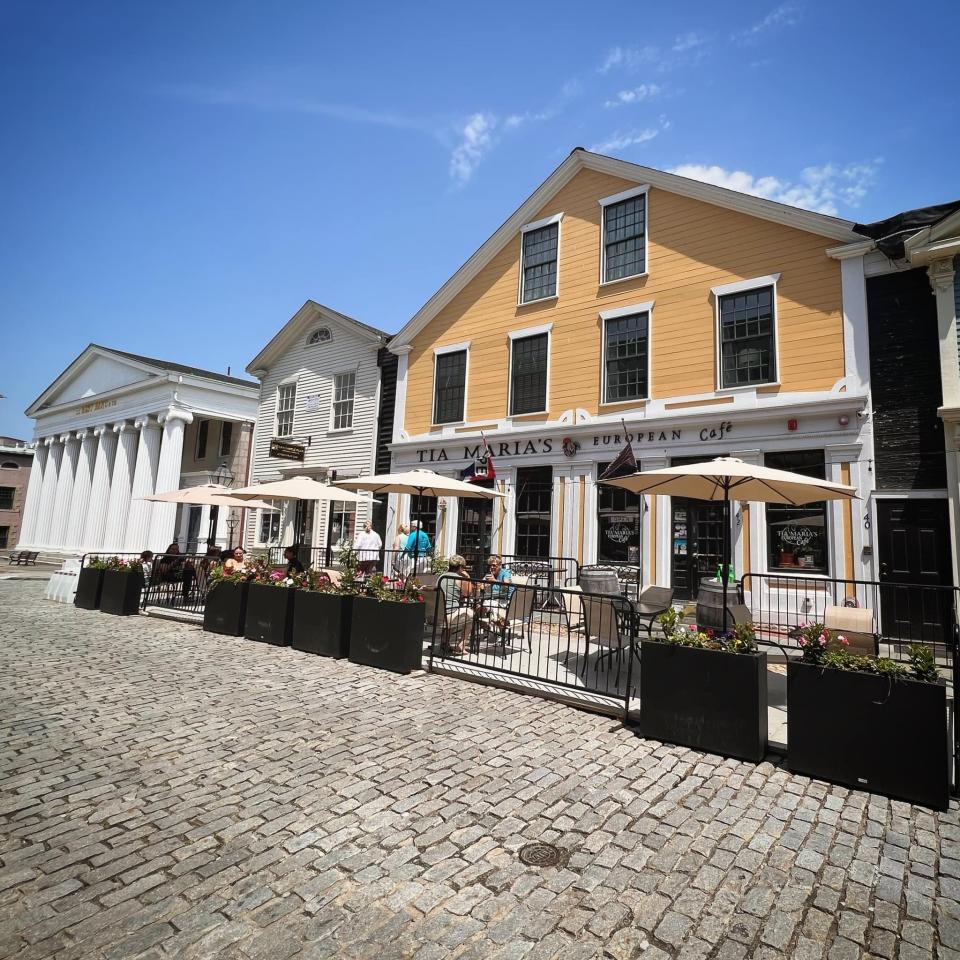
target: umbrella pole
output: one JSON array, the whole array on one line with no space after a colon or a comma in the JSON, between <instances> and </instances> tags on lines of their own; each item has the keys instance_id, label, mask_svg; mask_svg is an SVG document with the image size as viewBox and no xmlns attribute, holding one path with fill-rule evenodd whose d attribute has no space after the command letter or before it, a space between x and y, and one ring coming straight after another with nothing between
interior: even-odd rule
<instances>
[{"instance_id":1,"label":"umbrella pole","mask_svg":"<svg viewBox=\"0 0 960 960\"><path fill-rule=\"evenodd\" d=\"M723 581L722 587L723 609L722 618L723 632L726 633L728 624L728 614L727 605L729 568L731 547L730 536L730 509L729 486L725 485L724 490L724 512L723 545L724 561L721 568L721 573Z\"/></svg>"},{"instance_id":2,"label":"umbrella pole","mask_svg":"<svg viewBox=\"0 0 960 960\"><path fill-rule=\"evenodd\" d=\"M417 567L419 548L419 534L420 528L418 524L421 511L421 500L422 488L417 488L416 511L416 517L418 518L414 523L412 534L414 538L413 566L411 576L415 577L417 573Z\"/></svg>"}]
</instances>

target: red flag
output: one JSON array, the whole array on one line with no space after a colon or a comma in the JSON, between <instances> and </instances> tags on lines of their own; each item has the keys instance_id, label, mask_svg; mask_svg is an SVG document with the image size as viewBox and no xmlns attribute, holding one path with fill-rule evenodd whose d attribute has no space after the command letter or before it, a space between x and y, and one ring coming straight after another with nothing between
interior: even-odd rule
<instances>
[{"instance_id":1,"label":"red flag","mask_svg":"<svg viewBox=\"0 0 960 960\"><path fill-rule=\"evenodd\" d=\"M638 466L632 449L632 445L629 440L616 458L597 479L602 480L606 480L624 476L637 472Z\"/></svg>"}]
</instances>

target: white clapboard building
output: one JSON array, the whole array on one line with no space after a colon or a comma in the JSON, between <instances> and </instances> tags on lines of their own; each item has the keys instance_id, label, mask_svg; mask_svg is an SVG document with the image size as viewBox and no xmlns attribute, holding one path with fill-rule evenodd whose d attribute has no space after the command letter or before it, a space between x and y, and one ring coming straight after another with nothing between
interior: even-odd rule
<instances>
[{"instance_id":1,"label":"white clapboard building","mask_svg":"<svg viewBox=\"0 0 960 960\"><path fill-rule=\"evenodd\" d=\"M206 549L210 508L150 502L144 496L215 481L242 482L246 478L253 421L256 417L258 385L248 380L90 344L25 411L34 421L34 457L17 547L50 555L77 555L93 552L162 551L175 539L183 550ZM220 547L229 543L231 514L222 510L212 537Z\"/></svg>"},{"instance_id":2,"label":"white clapboard building","mask_svg":"<svg viewBox=\"0 0 960 960\"><path fill-rule=\"evenodd\" d=\"M397 358L385 349L388 334L309 299L245 369L261 381L260 405L255 428L251 476L254 484L302 474L325 482L371 473L377 465L389 469L389 443L391 439ZM247 543L261 549L297 544L304 552L349 540L367 518L382 530L385 526L385 498L365 504L346 503L277 502L276 509L250 512Z\"/></svg>"}]
</instances>

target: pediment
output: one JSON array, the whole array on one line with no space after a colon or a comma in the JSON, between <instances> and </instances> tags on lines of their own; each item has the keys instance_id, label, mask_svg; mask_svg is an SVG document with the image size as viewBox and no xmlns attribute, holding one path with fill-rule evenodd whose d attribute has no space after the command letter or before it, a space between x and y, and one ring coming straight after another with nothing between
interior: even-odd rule
<instances>
[{"instance_id":1,"label":"pediment","mask_svg":"<svg viewBox=\"0 0 960 960\"><path fill-rule=\"evenodd\" d=\"M121 357L93 348L88 348L49 386L27 411L27 415L33 415L41 409L73 403L78 403L163 374L161 369Z\"/></svg>"}]
</instances>

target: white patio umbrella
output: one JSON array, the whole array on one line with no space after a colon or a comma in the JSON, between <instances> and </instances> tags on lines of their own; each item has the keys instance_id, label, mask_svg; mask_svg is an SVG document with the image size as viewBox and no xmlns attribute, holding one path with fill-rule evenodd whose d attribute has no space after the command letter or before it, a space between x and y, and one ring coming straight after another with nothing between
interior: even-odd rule
<instances>
[{"instance_id":1,"label":"white patio umbrella","mask_svg":"<svg viewBox=\"0 0 960 960\"><path fill-rule=\"evenodd\" d=\"M247 500L262 499L334 501L360 502L367 499L338 487L318 481L303 475L298 475L282 480L249 486L231 491L231 496Z\"/></svg>"},{"instance_id":2,"label":"white patio umbrella","mask_svg":"<svg viewBox=\"0 0 960 960\"><path fill-rule=\"evenodd\" d=\"M207 543L211 544L214 540L219 507L238 507L242 509L253 508L270 508L270 504L259 500L253 501L240 499L232 496L233 492L230 488L219 484L204 484L147 496L141 499L149 501L198 505L207 505L218 509L210 512L210 519ZM230 546L232 546L232 529Z\"/></svg>"},{"instance_id":3,"label":"white patio umbrella","mask_svg":"<svg viewBox=\"0 0 960 960\"><path fill-rule=\"evenodd\" d=\"M723 555L722 573L723 589L723 629L726 630L728 576L731 549L730 538L730 500L788 504L796 506L827 500L849 500L858 497L853 487L790 472L747 463L734 457L719 457L709 461L637 473L599 482L623 488L637 494L667 495L724 502Z\"/></svg>"},{"instance_id":4,"label":"white patio umbrella","mask_svg":"<svg viewBox=\"0 0 960 960\"><path fill-rule=\"evenodd\" d=\"M409 471L353 478L335 481L335 486L355 490L365 490L374 493L394 493L407 494L417 497L417 513L419 513L420 500L422 496L491 499L506 496L501 492L442 475L430 470L421 469ZM413 562L416 569L420 537L416 536L414 540Z\"/></svg>"}]
</instances>

